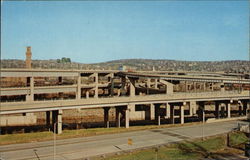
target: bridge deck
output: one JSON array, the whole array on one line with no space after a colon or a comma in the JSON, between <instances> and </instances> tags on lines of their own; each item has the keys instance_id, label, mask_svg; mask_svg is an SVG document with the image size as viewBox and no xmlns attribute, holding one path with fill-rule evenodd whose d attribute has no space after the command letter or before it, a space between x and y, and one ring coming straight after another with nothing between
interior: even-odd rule
<instances>
[{"instance_id":1,"label":"bridge deck","mask_svg":"<svg viewBox=\"0 0 250 160\"><path fill-rule=\"evenodd\" d=\"M88 108L95 108L115 106L121 106L131 104L141 104L162 103L166 103L166 102L170 103L190 101L228 101L236 99L236 100L241 99L249 99L249 91L244 91L240 93L238 92L231 92L233 91L228 92L224 91L225 92L212 92L190 93L184 93L164 94L150 95L140 96L126 97L124 96L120 97L98 98L79 99L79 100L75 99L67 100L59 100L41 101L11 102L1 103L1 110L0 114L8 114L28 112L51 111L49 110L65 109Z\"/></svg>"}]
</instances>

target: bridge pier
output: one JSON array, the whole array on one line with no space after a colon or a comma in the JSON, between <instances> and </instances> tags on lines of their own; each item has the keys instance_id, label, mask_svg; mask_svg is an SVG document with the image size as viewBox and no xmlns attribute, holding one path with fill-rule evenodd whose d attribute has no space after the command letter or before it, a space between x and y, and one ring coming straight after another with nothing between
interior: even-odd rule
<instances>
[{"instance_id":1,"label":"bridge pier","mask_svg":"<svg viewBox=\"0 0 250 160\"><path fill-rule=\"evenodd\" d=\"M189 104L189 115L191 116L196 115L196 111L197 113L196 108L197 106L196 101L190 101Z\"/></svg>"},{"instance_id":2,"label":"bridge pier","mask_svg":"<svg viewBox=\"0 0 250 160\"><path fill-rule=\"evenodd\" d=\"M34 77L27 77L27 86L30 87L29 92L26 96L26 101L34 101Z\"/></svg>"},{"instance_id":3,"label":"bridge pier","mask_svg":"<svg viewBox=\"0 0 250 160\"><path fill-rule=\"evenodd\" d=\"M105 128L109 128L109 113L110 107L103 107L104 111L104 126Z\"/></svg>"},{"instance_id":4,"label":"bridge pier","mask_svg":"<svg viewBox=\"0 0 250 160\"><path fill-rule=\"evenodd\" d=\"M179 114L180 118L180 123L183 124L184 124L184 107L186 104L186 102L184 102L183 105L180 105L180 116Z\"/></svg>"},{"instance_id":5,"label":"bridge pier","mask_svg":"<svg viewBox=\"0 0 250 160\"><path fill-rule=\"evenodd\" d=\"M220 107L220 103L219 102L215 102L215 113L214 111L215 118L219 119L220 117L219 109Z\"/></svg>"},{"instance_id":6,"label":"bridge pier","mask_svg":"<svg viewBox=\"0 0 250 160\"><path fill-rule=\"evenodd\" d=\"M51 112L50 111L46 111L46 127L49 128L51 127Z\"/></svg>"},{"instance_id":7,"label":"bridge pier","mask_svg":"<svg viewBox=\"0 0 250 160\"><path fill-rule=\"evenodd\" d=\"M152 102L150 105L150 120L154 120L155 118L155 106Z\"/></svg>"},{"instance_id":8,"label":"bridge pier","mask_svg":"<svg viewBox=\"0 0 250 160\"><path fill-rule=\"evenodd\" d=\"M225 103L222 103L220 106L220 114L221 118L226 118L226 113L225 115L226 110L226 106Z\"/></svg>"},{"instance_id":9,"label":"bridge pier","mask_svg":"<svg viewBox=\"0 0 250 160\"><path fill-rule=\"evenodd\" d=\"M165 118L170 118L170 114L171 110L170 112L171 108L170 110L170 104L168 103L167 102L165 106L166 110L166 113Z\"/></svg>"},{"instance_id":10,"label":"bridge pier","mask_svg":"<svg viewBox=\"0 0 250 160\"><path fill-rule=\"evenodd\" d=\"M198 107L199 105L198 110L198 115L199 121L203 121L203 116L206 116L204 115L205 113L205 106L204 102L198 102Z\"/></svg>"},{"instance_id":11,"label":"bridge pier","mask_svg":"<svg viewBox=\"0 0 250 160\"><path fill-rule=\"evenodd\" d=\"M116 109L116 125L119 129L121 126L121 122L122 114L125 121L125 128L129 128L130 112L130 104L126 106L117 106Z\"/></svg>"},{"instance_id":12,"label":"bridge pier","mask_svg":"<svg viewBox=\"0 0 250 160\"><path fill-rule=\"evenodd\" d=\"M238 101L239 115L240 117L242 115L243 109L242 102L240 101Z\"/></svg>"},{"instance_id":13,"label":"bridge pier","mask_svg":"<svg viewBox=\"0 0 250 160\"><path fill-rule=\"evenodd\" d=\"M94 98L98 98L98 73L94 73L94 81L95 85L94 90Z\"/></svg>"},{"instance_id":14,"label":"bridge pier","mask_svg":"<svg viewBox=\"0 0 250 160\"><path fill-rule=\"evenodd\" d=\"M175 117L174 119L175 113L174 111L175 111L174 107L176 107L174 105L170 105L170 124L174 124L175 122Z\"/></svg>"},{"instance_id":15,"label":"bridge pier","mask_svg":"<svg viewBox=\"0 0 250 160\"><path fill-rule=\"evenodd\" d=\"M161 116L160 118L160 104L154 104L155 112L155 119L156 123L160 126L161 122L160 121Z\"/></svg>"},{"instance_id":16,"label":"bridge pier","mask_svg":"<svg viewBox=\"0 0 250 160\"><path fill-rule=\"evenodd\" d=\"M58 79L58 85L62 85L63 81L61 76L59 76Z\"/></svg>"},{"instance_id":17,"label":"bridge pier","mask_svg":"<svg viewBox=\"0 0 250 160\"><path fill-rule=\"evenodd\" d=\"M243 113L245 117L247 115L248 105L246 101L244 101L242 102L243 106Z\"/></svg>"},{"instance_id":18,"label":"bridge pier","mask_svg":"<svg viewBox=\"0 0 250 160\"><path fill-rule=\"evenodd\" d=\"M119 97L121 95L121 91L120 87L117 91L117 96Z\"/></svg>"},{"instance_id":19,"label":"bridge pier","mask_svg":"<svg viewBox=\"0 0 250 160\"><path fill-rule=\"evenodd\" d=\"M135 96L135 80L131 78L129 78L129 83L130 89L129 87L130 91L130 95L131 97Z\"/></svg>"},{"instance_id":20,"label":"bridge pier","mask_svg":"<svg viewBox=\"0 0 250 160\"><path fill-rule=\"evenodd\" d=\"M89 90L87 88L86 93L86 99L89 99Z\"/></svg>"},{"instance_id":21,"label":"bridge pier","mask_svg":"<svg viewBox=\"0 0 250 160\"><path fill-rule=\"evenodd\" d=\"M119 129L121 125L121 108L119 107L117 107L115 108L116 112L116 125Z\"/></svg>"},{"instance_id":22,"label":"bridge pier","mask_svg":"<svg viewBox=\"0 0 250 160\"><path fill-rule=\"evenodd\" d=\"M53 132L57 134L61 134L62 132L62 110L56 110L52 111L52 118Z\"/></svg>"},{"instance_id":23,"label":"bridge pier","mask_svg":"<svg viewBox=\"0 0 250 160\"><path fill-rule=\"evenodd\" d=\"M81 76L79 73L79 76L77 78L77 88L76 95L76 99L81 99Z\"/></svg>"},{"instance_id":24,"label":"bridge pier","mask_svg":"<svg viewBox=\"0 0 250 160\"><path fill-rule=\"evenodd\" d=\"M125 128L129 128L130 112L130 106L129 104L125 110Z\"/></svg>"},{"instance_id":25,"label":"bridge pier","mask_svg":"<svg viewBox=\"0 0 250 160\"><path fill-rule=\"evenodd\" d=\"M158 89L158 79L154 79L154 88L157 89Z\"/></svg>"}]
</instances>

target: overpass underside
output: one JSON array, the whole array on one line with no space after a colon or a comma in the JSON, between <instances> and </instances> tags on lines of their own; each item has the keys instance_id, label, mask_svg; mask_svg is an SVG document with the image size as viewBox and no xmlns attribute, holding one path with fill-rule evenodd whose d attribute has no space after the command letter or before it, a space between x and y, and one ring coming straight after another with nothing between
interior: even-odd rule
<instances>
[{"instance_id":1,"label":"overpass underside","mask_svg":"<svg viewBox=\"0 0 250 160\"><path fill-rule=\"evenodd\" d=\"M110 109L115 110L115 120L117 128L123 126L127 128L130 126L130 121L148 120L157 124L168 123L170 124L179 123L183 124L191 119L195 117L201 121L213 117L218 118L229 118L233 115L242 116L246 116L249 110L249 88L250 84L249 80L242 77L238 77L222 75L204 76L202 73L193 75L186 73L178 74L170 73L138 72L100 71L83 71L77 70L73 71L63 70L5 69L1 71L1 107L0 111L1 117L1 126L11 126L12 124L36 122L35 112L46 112L46 126L54 129L58 133L62 133L63 116L68 110L77 109L75 110L96 109L103 109L103 121L105 127L110 127Z\"/></svg>"}]
</instances>

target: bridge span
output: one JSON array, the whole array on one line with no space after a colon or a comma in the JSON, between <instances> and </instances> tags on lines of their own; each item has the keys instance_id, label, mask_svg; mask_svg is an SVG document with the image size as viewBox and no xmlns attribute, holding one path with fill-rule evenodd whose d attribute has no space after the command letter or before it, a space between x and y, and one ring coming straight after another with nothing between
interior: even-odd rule
<instances>
[{"instance_id":1,"label":"bridge span","mask_svg":"<svg viewBox=\"0 0 250 160\"><path fill-rule=\"evenodd\" d=\"M249 109L249 89L250 81L243 76L239 76L219 74L186 73L172 72L167 73L141 72L100 71L88 70L89 71L73 70L47 70L25 69L1 69L1 103L0 114L6 117L1 119L1 123L6 123L9 115L22 113L24 116L27 113L46 112L46 125L50 126L56 124L56 133L62 133L62 119L63 111L70 109L78 109L103 108L104 125L109 128L109 114L110 108L114 108L117 128L123 125L128 128L130 120L138 120L145 119L155 121L159 126L162 119L168 119L170 123L176 123L176 119L183 124L187 118L195 116L202 120L211 110L215 118L231 118L231 108L236 108L239 115L246 115ZM50 118L52 112L52 122Z\"/></svg>"}]
</instances>

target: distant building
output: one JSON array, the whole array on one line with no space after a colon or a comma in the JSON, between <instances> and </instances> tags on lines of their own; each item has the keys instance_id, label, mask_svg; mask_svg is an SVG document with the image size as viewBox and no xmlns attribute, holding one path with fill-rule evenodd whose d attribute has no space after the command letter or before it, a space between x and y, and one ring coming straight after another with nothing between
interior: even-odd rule
<instances>
[{"instance_id":1,"label":"distant building","mask_svg":"<svg viewBox=\"0 0 250 160\"><path fill-rule=\"evenodd\" d=\"M121 71L126 71L127 67L123 65L122 65L120 66L119 66L118 70Z\"/></svg>"},{"instance_id":2,"label":"distant building","mask_svg":"<svg viewBox=\"0 0 250 160\"><path fill-rule=\"evenodd\" d=\"M31 48L30 46L27 47L26 56L26 68L30 68L28 69L32 68L31 61L32 61L31 58L32 55Z\"/></svg>"}]
</instances>

